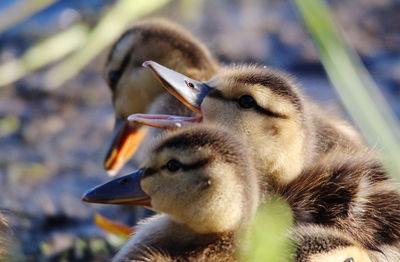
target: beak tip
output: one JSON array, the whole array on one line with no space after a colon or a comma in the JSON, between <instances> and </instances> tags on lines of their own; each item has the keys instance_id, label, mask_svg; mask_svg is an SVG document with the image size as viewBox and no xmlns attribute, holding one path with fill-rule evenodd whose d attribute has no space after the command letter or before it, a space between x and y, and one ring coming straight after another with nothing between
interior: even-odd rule
<instances>
[{"instance_id":1,"label":"beak tip","mask_svg":"<svg viewBox=\"0 0 400 262\"><path fill-rule=\"evenodd\" d=\"M88 198L86 196L86 194L82 196L81 200L82 202L86 202L89 203L90 202Z\"/></svg>"},{"instance_id":2,"label":"beak tip","mask_svg":"<svg viewBox=\"0 0 400 262\"><path fill-rule=\"evenodd\" d=\"M97 203L97 201L96 201L98 197L97 198L96 188L93 188L89 190L84 193L81 199L82 202L93 203Z\"/></svg>"},{"instance_id":3,"label":"beak tip","mask_svg":"<svg viewBox=\"0 0 400 262\"><path fill-rule=\"evenodd\" d=\"M129 121L133 121L137 119L135 118L137 118L135 114L130 115L127 119Z\"/></svg>"},{"instance_id":4,"label":"beak tip","mask_svg":"<svg viewBox=\"0 0 400 262\"><path fill-rule=\"evenodd\" d=\"M112 145L109 150L103 162L103 167L106 172L111 176L113 176L118 173L119 170L116 165L117 157L117 152L118 152L114 147L116 146Z\"/></svg>"},{"instance_id":5,"label":"beak tip","mask_svg":"<svg viewBox=\"0 0 400 262\"><path fill-rule=\"evenodd\" d=\"M105 166L106 171L108 175L108 176L113 177L117 175L118 174L118 170L114 169L109 169L106 167Z\"/></svg>"},{"instance_id":6,"label":"beak tip","mask_svg":"<svg viewBox=\"0 0 400 262\"><path fill-rule=\"evenodd\" d=\"M142 63L142 66L148 68L146 67L150 67L152 62L153 61L146 61Z\"/></svg>"}]
</instances>

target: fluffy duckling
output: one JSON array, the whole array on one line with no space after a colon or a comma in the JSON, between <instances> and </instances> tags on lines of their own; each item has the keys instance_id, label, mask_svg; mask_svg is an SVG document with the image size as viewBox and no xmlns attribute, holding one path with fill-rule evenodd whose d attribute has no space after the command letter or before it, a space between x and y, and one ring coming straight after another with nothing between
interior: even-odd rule
<instances>
[{"instance_id":1,"label":"fluffy duckling","mask_svg":"<svg viewBox=\"0 0 400 262\"><path fill-rule=\"evenodd\" d=\"M324 156L311 168L305 170L294 180L290 184L273 189L286 199L291 207L297 223L309 223L332 227L350 236L364 247L371 250L375 250L392 249L400 255L400 249L396 248L396 243L400 241L400 196L396 186L388 177L380 164L372 157L370 152L361 153L356 151L352 154L346 153L336 150Z\"/></svg>"},{"instance_id":2,"label":"fluffy duckling","mask_svg":"<svg viewBox=\"0 0 400 262\"><path fill-rule=\"evenodd\" d=\"M232 66L220 71L217 76L206 82L200 82L175 72L152 61L143 64L151 70L167 90L173 94L192 110L200 114L193 118L173 118L169 122L165 121L165 117L161 118L162 122L158 122L157 116L133 115L129 119L136 122L158 126L173 126L188 120L193 121L215 122L228 127L244 138L252 150L253 156L258 170L268 184L287 184L298 176L303 168L313 163L316 157L324 154L335 148L339 148L344 151L364 146L356 131L344 122L326 114L303 95L292 78L283 72L266 67L252 66Z\"/></svg>"},{"instance_id":3,"label":"fluffy duckling","mask_svg":"<svg viewBox=\"0 0 400 262\"><path fill-rule=\"evenodd\" d=\"M144 261L236 261L235 255L237 235L247 228L255 213L260 198L257 179L249 158L247 148L228 132L220 129L197 126L186 129L182 129L165 135L152 148L150 158L142 169L130 175L119 178L93 189L84 195L83 201L98 203L125 204L139 204L151 206L151 208L164 214L155 216L143 222L136 228L135 233L130 240L115 257L114 261L126 261L130 259Z\"/></svg>"},{"instance_id":4,"label":"fluffy duckling","mask_svg":"<svg viewBox=\"0 0 400 262\"><path fill-rule=\"evenodd\" d=\"M291 237L296 248L296 255L294 261L299 262L321 262L319 261L328 262L372 262L372 261L369 255L372 251L367 250L355 241L349 236L338 230L333 228L319 226L310 224L312 225L303 225L295 227L292 231Z\"/></svg>"},{"instance_id":5,"label":"fluffy duckling","mask_svg":"<svg viewBox=\"0 0 400 262\"><path fill-rule=\"evenodd\" d=\"M265 67L243 66L229 68L208 82L198 82L152 62L145 63L162 82L164 86L195 111L202 114L194 118L209 122L217 122L228 127L246 140L253 154L252 158L255 162L262 185L262 193L275 192L285 197L291 206L298 223L306 222L334 227L349 235L366 248L376 250L386 245L395 249L394 244L400 240L400 196L394 184L372 154L357 137L357 133L350 128L346 129L335 124L325 117L323 112L319 110L301 94L293 80L284 73ZM157 123L157 119L149 117L138 117L142 120ZM169 122L174 124L181 119L177 117Z\"/></svg>"},{"instance_id":6,"label":"fluffy duckling","mask_svg":"<svg viewBox=\"0 0 400 262\"><path fill-rule=\"evenodd\" d=\"M162 63L179 72L200 80L206 80L212 77L217 71L218 65L203 44L191 34L179 25L164 19L151 19L136 23L133 27L122 35L112 48L105 66L104 76L110 88L116 118L112 142L104 160L104 167L111 175L116 174L137 149L140 143L146 134L145 128L139 129L138 125L125 121L128 116L135 113L143 113L147 111L148 107L155 99L165 91L155 79L142 66L143 62L150 59ZM157 100L156 106L152 106L150 113L176 114L191 115L191 112L169 95L164 95L162 99Z\"/></svg>"}]
</instances>

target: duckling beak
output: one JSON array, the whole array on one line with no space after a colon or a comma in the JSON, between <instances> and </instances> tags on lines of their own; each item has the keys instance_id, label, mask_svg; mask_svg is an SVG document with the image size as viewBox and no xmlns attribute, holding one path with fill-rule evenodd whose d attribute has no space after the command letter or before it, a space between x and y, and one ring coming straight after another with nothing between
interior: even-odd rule
<instances>
[{"instance_id":1,"label":"duckling beak","mask_svg":"<svg viewBox=\"0 0 400 262\"><path fill-rule=\"evenodd\" d=\"M151 198L141 189L140 182L145 169L140 169L130 174L120 177L98 186L90 190L83 195L82 201L92 203L110 204L125 205L138 205L151 207Z\"/></svg>"},{"instance_id":2,"label":"duckling beak","mask_svg":"<svg viewBox=\"0 0 400 262\"><path fill-rule=\"evenodd\" d=\"M134 228L130 226L116 222L113 221L97 213L94 217L94 221L97 226L101 228L106 232L114 234L123 238L127 238L134 233Z\"/></svg>"},{"instance_id":3,"label":"duckling beak","mask_svg":"<svg viewBox=\"0 0 400 262\"><path fill-rule=\"evenodd\" d=\"M147 128L141 128L137 129L133 124L128 121L124 119L117 118L116 120L112 137L112 141L104 161L104 167L107 171L110 176L115 176L118 172L136 151L147 132Z\"/></svg>"},{"instance_id":4,"label":"duckling beak","mask_svg":"<svg viewBox=\"0 0 400 262\"><path fill-rule=\"evenodd\" d=\"M192 79L184 75L167 68L153 61L147 61L143 63L143 66L150 69L151 71L160 82L163 86L169 92L182 102L186 106L193 111L197 113L201 114L200 106L204 98L212 89L207 84Z\"/></svg>"},{"instance_id":5,"label":"duckling beak","mask_svg":"<svg viewBox=\"0 0 400 262\"><path fill-rule=\"evenodd\" d=\"M185 117L172 115L150 114L134 114L128 117L128 121L131 121L138 124L146 125L151 126L157 128L166 129L170 129L168 130L179 128L201 122L203 116L199 115L192 117Z\"/></svg>"}]
</instances>

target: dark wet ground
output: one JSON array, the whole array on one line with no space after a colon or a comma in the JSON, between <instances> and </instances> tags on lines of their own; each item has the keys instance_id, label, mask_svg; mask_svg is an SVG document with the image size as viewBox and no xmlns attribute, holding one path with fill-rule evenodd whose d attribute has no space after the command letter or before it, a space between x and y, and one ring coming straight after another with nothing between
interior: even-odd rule
<instances>
[{"instance_id":1,"label":"dark wet ground","mask_svg":"<svg viewBox=\"0 0 400 262\"><path fill-rule=\"evenodd\" d=\"M135 220L131 209L86 204L80 201L83 192L91 187L109 179L101 166L107 148L113 124L113 114L108 89L100 75L105 58L105 53L99 57L78 76L58 89L49 91L43 84L42 72L31 75L11 86L0 88L0 205L9 217L20 244L22 261L105 261L122 242L117 238L107 235L93 224L92 217L97 212L124 223L133 224ZM163 16L176 17L191 30L199 35L219 58L226 63L243 61L261 63L285 69L296 76L307 94L328 107L341 111L341 107L318 61L317 53L290 3L283 1L216 1L206 0L202 12L180 12L175 2L160 12ZM354 45L398 117L400 116L400 15L400 4L395 0L338 0L329 2L346 38ZM48 20L55 19L57 11L67 7L85 10L82 14L95 21L102 5L69 7L65 0L64 5L51 12L45 13L38 19L9 31L0 37L0 61L6 61L11 54L20 54L33 40L40 26L48 26L47 32L55 32L57 25L49 26ZM133 169L126 167L125 172Z\"/></svg>"}]
</instances>

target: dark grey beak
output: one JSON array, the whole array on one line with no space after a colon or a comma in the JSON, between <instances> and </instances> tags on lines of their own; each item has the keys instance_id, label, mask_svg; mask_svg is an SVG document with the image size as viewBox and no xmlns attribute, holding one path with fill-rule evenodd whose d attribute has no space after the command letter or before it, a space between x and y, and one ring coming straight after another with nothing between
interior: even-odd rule
<instances>
[{"instance_id":1,"label":"dark grey beak","mask_svg":"<svg viewBox=\"0 0 400 262\"><path fill-rule=\"evenodd\" d=\"M128 175L110 181L104 184L98 186L92 189L85 193L82 199L84 202L95 203L109 204L128 205L138 205L147 206L151 207L151 199L141 188L140 183L142 175L144 171L143 169L140 169Z\"/></svg>"}]
</instances>

